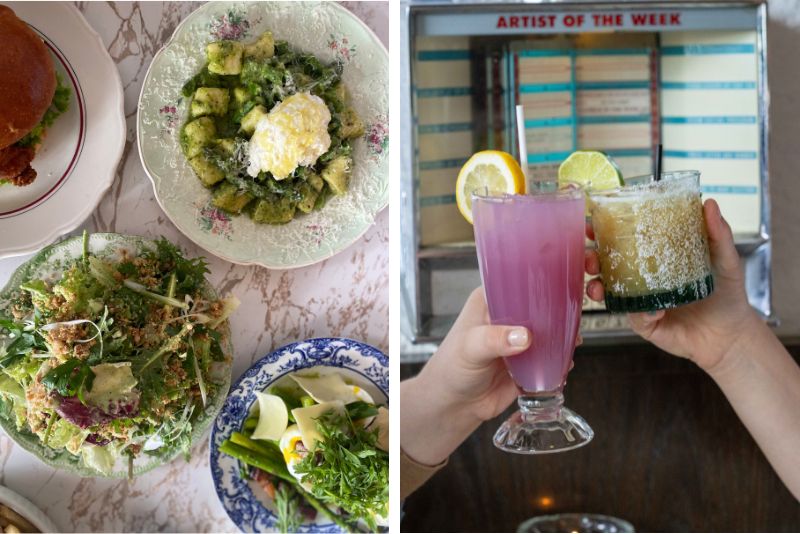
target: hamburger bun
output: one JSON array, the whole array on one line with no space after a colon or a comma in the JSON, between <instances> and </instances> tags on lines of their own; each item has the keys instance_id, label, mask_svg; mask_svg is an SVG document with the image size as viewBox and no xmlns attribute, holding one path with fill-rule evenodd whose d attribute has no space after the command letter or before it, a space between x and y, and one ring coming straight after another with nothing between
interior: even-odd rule
<instances>
[{"instance_id":1,"label":"hamburger bun","mask_svg":"<svg viewBox=\"0 0 800 534\"><path fill-rule=\"evenodd\" d=\"M17 142L42 120L44 114L51 104L57 84L53 61L49 51L39 36L9 8L0 4L0 150Z\"/></svg>"}]
</instances>

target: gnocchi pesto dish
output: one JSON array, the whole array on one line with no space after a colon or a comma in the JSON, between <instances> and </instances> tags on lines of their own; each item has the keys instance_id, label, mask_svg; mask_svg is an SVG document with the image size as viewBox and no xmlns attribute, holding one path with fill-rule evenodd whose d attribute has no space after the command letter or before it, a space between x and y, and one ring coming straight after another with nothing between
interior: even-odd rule
<instances>
[{"instance_id":1,"label":"gnocchi pesto dish","mask_svg":"<svg viewBox=\"0 0 800 534\"><path fill-rule=\"evenodd\" d=\"M348 102L341 79L342 65L325 65L316 56L293 50L287 42L273 39L271 32L266 32L257 40L249 44L228 40L213 42L206 46L206 63L202 70L185 83L182 90L183 97L190 98L189 116L181 131L181 145L188 162L203 185L210 189L214 206L231 214L247 214L256 223L275 224L289 223L297 214L306 214L321 208L330 196L346 194L353 161L351 140L364 134L364 125Z\"/></svg>"}]
</instances>

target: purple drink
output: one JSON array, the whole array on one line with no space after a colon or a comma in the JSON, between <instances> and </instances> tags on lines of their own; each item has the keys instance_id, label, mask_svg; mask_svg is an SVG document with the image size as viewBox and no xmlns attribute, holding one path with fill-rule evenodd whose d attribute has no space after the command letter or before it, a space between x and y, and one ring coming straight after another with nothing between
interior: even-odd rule
<instances>
[{"instance_id":1,"label":"purple drink","mask_svg":"<svg viewBox=\"0 0 800 534\"><path fill-rule=\"evenodd\" d=\"M580 322L584 277L584 202L582 196L526 196L521 195L476 200L473 205L475 236L482 278L491 318L493 324L526 326L532 333L532 345L526 352L505 359L505 363L516 382L527 392L553 392L561 390L570 366Z\"/></svg>"},{"instance_id":2,"label":"purple drink","mask_svg":"<svg viewBox=\"0 0 800 534\"><path fill-rule=\"evenodd\" d=\"M504 359L509 372L525 393L518 398L520 409L495 434L495 444L503 450L522 453L556 452L581 446L592 439L593 432L582 418L564 407L562 392L572 359L579 328L583 297L584 263L585 202L583 192L577 188L557 189L556 184L539 183L534 186L541 189L529 195L473 196L472 207L476 245L482 279L492 324L526 326L532 333L532 345L525 352Z\"/></svg>"}]
</instances>

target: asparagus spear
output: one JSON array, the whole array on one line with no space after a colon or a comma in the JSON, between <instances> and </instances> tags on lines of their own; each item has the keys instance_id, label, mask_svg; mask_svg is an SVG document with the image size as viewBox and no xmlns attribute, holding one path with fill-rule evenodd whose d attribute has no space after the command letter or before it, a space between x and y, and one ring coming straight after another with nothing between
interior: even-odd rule
<instances>
[{"instance_id":1,"label":"asparagus spear","mask_svg":"<svg viewBox=\"0 0 800 534\"><path fill-rule=\"evenodd\" d=\"M266 457L259 452L236 443L230 439L224 441L220 447L220 451L251 466L256 467L293 485L306 501L320 513L324 514L340 527L348 531L353 531L354 527L350 525L339 516L330 511L321 501L305 490L289 472L282 460L276 461L272 458ZM257 445L259 444L238 433L234 433Z\"/></svg>"},{"instance_id":2,"label":"asparagus spear","mask_svg":"<svg viewBox=\"0 0 800 534\"><path fill-rule=\"evenodd\" d=\"M270 458L266 458L262 455L245 447L233 443L229 440L225 440L220 447L220 451L233 457L247 464L258 468L292 484L296 484L296 479L291 475L283 462L276 462Z\"/></svg>"},{"instance_id":3,"label":"asparagus spear","mask_svg":"<svg viewBox=\"0 0 800 534\"><path fill-rule=\"evenodd\" d=\"M274 461L283 460L283 456L278 446L271 442L261 440L257 441L250 438L239 432L232 432L230 439L231 442L266 456Z\"/></svg>"},{"instance_id":4,"label":"asparagus spear","mask_svg":"<svg viewBox=\"0 0 800 534\"><path fill-rule=\"evenodd\" d=\"M249 416L245 421L242 428L243 432L247 432L249 435L256 428L258 421L258 416Z\"/></svg>"}]
</instances>

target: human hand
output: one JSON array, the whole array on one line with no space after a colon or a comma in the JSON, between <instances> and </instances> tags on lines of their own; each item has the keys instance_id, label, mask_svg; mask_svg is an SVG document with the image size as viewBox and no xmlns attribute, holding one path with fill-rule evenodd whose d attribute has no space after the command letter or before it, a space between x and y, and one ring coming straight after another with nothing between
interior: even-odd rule
<instances>
[{"instance_id":1,"label":"human hand","mask_svg":"<svg viewBox=\"0 0 800 534\"><path fill-rule=\"evenodd\" d=\"M761 325L755 312L749 305L744 284L744 276L734 244L731 228L722 216L718 205L712 198L703 203L704 216L707 229L715 289L711 295L702 300L673 309L654 312L629 314L629 318L632 329L641 336L667 352L690 359L707 371L720 364L731 347ZM598 277L587 283L587 296L596 301L603 301L603 285ZM585 267L588 274L595 275L601 272L596 251L587 251ZM587 234L590 239L594 238L591 228L587 224Z\"/></svg>"},{"instance_id":2,"label":"human hand","mask_svg":"<svg viewBox=\"0 0 800 534\"><path fill-rule=\"evenodd\" d=\"M530 334L527 328L519 326L499 326L491 324L483 288L478 288L472 292L456 321L437 351L419 375L426 381L435 384L440 394L448 403L468 412L481 420L488 420L502 413L519 394L519 389L507 370L501 357L515 355L527 349L531 343Z\"/></svg>"},{"instance_id":3,"label":"human hand","mask_svg":"<svg viewBox=\"0 0 800 534\"><path fill-rule=\"evenodd\" d=\"M433 466L446 458L483 422L502 413L519 394L519 389L507 371L501 357L515 355L527 349L531 341L529 332L525 327L491 325L483 289L479 288L472 292L458 318L437 351L417 376L401 383L401 445L406 453L419 462Z\"/></svg>"}]
</instances>

